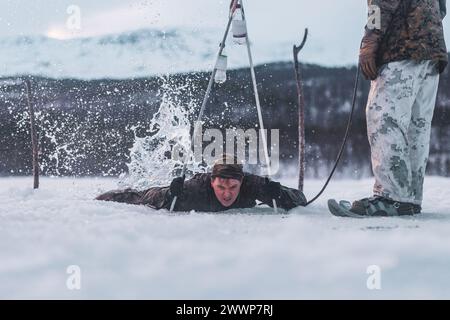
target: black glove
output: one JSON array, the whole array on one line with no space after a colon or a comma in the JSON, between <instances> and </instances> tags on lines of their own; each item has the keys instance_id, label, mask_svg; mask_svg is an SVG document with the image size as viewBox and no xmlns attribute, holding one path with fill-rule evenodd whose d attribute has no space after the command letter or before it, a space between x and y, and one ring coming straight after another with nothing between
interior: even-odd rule
<instances>
[{"instance_id":1,"label":"black glove","mask_svg":"<svg viewBox=\"0 0 450 320\"><path fill-rule=\"evenodd\" d=\"M181 176L183 177L178 177L173 179L170 185L170 195L173 197L180 197L183 193L183 189L185 177L185 175Z\"/></svg>"},{"instance_id":2,"label":"black glove","mask_svg":"<svg viewBox=\"0 0 450 320\"><path fill-rule=\"evenodd\" d=\"M379 33L373 32L366 32L362 42L362 45L360 49L359 58L359 62L362 72L364 76L367 80L374 80L378 77L378 72L376 62L376 58L379 45L380 37Z\"/></svg>"},{"instance_id":3,"label":"black glove","mask_svg":"<svg viewBox=\"0 0 450 320\"><path fill-rule=\"evenodd\" d=\"M269 195L271 199L279 199L281 195L281 184L278 182L271 181L269 180L266 185L265 187L265 191L267 195Z\"/></svg>"}]
</instances>

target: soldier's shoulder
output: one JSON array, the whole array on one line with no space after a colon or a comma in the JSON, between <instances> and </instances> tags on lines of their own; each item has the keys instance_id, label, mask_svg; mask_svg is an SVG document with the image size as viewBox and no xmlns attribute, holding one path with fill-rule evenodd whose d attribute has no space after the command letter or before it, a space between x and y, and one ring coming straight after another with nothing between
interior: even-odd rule
<instances>
[{"instance_id":1,"label":"soldier's shoulder","mask_svg":"<svg viewBox=\"0 0 450 320\"><path fill-rule=\"evenodd\" d=\"M212 173L198 173L194 174L191 178L191 180L199 180L206 179L210 178L211 174Z\"/></svg>"},{"instance_id":2,"label":"soldier's shoulder","mask_svg":"<svg viewBox=\"0 0 450 320\"><path fill-rule=\"evenodd\" d=\"M197 173L188 180L185 182L188 182L188 184L194 184L196 185L210 182L211 178L211 174L209 173Z\"/></svg>"},{"instance_id":3,"label":"soldier's shoulder","mask_svg":"<svg viewBox=\"0 0 450 320\"><path fill-rule=\"evenodd\" d=\"M244 172L244 175L243 184L259 184L265 181L265 177L250 173Z\"/></svg>"}]
</instances>

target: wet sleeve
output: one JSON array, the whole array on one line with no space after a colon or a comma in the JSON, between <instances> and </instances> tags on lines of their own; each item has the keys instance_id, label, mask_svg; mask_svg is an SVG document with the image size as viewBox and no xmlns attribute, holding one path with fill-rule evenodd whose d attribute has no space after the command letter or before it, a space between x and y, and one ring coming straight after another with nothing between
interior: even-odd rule
<instances>
[{"instance_id":1,"label":"wet sleeve","mask_svg":"<svg viewBox=\"0 0 450 320\"><path fill-rule=\"evenodd\" d=\"M141 204L141 200L144 193L145 192L135 190L130 188L122 190L113 190L100 195L95 198L95 200L108 201L110 201L131 204Z\"/></svg>"},{"instance_id":2,"label":"wet sleeve","mask_svg":"<svg viewBox=\"0 0 450 320\"><path fill-rule=\"evenodd\" d=\"M278 207L288 210L298 206L305 206L307 201L304 195L301 191L281 185L281 190L279 199L275 199ZM267 185L270 180L266 178L254 175L250 175L249 178L251 184L252 184L255 191L255 195L256 199L272 207L273 207L273 200L270 195L267 191Z\"/></svg>"},{"instance_id":3,"label":"wet sleeve","mask_svg":"<svg viewBox=\"0 0 450 320\"><path fill-rule=\"evenodd\" d=\"M169 187L152 187L148 189L143 191L138 191L133 189L117 190L110 191L101 195L95 198L96 200L111 201L139 205L145 205L150 207L154 209L170 209L171 203L173 198L170 194ZM179 202L182 203L184 199L179 199Z\"/></svg>"},{"instance_id":4,"label":"wet sleeve","mask_svg":"<svg viewBox=\"0 0 450 320\"><path fill-rule=\"evenodd\" d=\"M141 204L148 206L155 209L170 209L172 198L170 195L169 187L153 187L146 190L141 200Z\"/></svg>"},{"instance_id":5,"label":"wet sleeve","mask_svg":"<svg viewBox=\"0 0 450 320\"><path fill-rule=\"evenodd\" d=\"M184 182L183 193L177 200L175 204L174 211L189 211L193 210L204 211L208 209L209 202L206 195L206 191L207 182L204 174L199 174ZM165 209L170 210L171 205L174 197L170 194L170 187L155 187L147 190L143 203L144 204L156 209Z\"/></svg>"}]
</instances>

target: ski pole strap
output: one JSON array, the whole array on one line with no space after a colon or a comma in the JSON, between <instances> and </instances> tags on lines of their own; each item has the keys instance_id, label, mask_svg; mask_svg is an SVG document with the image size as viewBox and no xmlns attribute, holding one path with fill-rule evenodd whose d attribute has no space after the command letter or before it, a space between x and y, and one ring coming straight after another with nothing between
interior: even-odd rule
<instances>
[{"instance_id":1,"label":"ski pole strap","mask_svg":"<svg viewBox=\"0 0 450 320\"><path fill-rule=\"evenodd\" d=\"M234 11L238 8L240 8L239 0L231 0L230 6L230 10L233 15Z\"/></svg>"}]
</instances>

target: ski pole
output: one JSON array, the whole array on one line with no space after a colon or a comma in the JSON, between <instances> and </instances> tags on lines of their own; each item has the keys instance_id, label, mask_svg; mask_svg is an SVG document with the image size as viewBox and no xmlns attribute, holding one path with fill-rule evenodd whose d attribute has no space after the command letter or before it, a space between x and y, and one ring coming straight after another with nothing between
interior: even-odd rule
<instances>
[{"instance_id":1,"label":"ski pole","mask_svg":"<svg viewBox=\"0 0 450 320\"><path fill-rule=\"evenodd\" d=\"M226 28L222 41L220 44L219 50L216 57L215 63L204 97L198 117L196 122L194 125L194 129L193 134L191 138L191 147L194 143L194 140L203 116L210 93L211 92L215 76L217 71L216 66L219 58L223 51L225 47L225 43L228 35L232 20L232 14L230 13L229 19ZM170 208L170 212L172 212L175 206L177 200L177 196L175 196L172 201ZM185 173L187 168L186 159L183 159L184 162L181 175L182 177Z\"/></svg>"}]
</instances>

